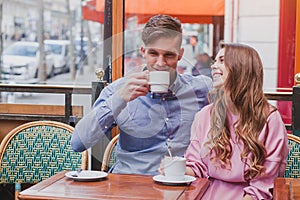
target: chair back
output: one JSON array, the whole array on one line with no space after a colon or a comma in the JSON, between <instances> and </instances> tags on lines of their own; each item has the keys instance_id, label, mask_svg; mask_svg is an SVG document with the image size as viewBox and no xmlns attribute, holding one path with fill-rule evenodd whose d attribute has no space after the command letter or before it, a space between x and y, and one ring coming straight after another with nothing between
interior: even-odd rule
<instances>
[{"instance_id":1,"label":"chair back","mask_svg":"<svg viewBox=\"0 0 300 200\"><path fill-rule=\"evenodd\" d=\"M106 148L104 153L102 162L101 171L107 171L117 162L116 151L116 146L119 136L119 134L114 137L113 138L109 143Z\"/></svg>"},{"instance_id":2,"label":"chair back","mask_svg":"<svg viewBox=\"0 0 300 200\"><path fill-rule=\"evenodd\" d=\"M287 159L287 163L285 171L284 177L289 178L300 178L300 161L299 163L300 155L300 138L295 135L291 134L288 134L288 143L290 150Z\"/></svg>"},{"instance_id":3,"label":"chair back","mask_svg":"<svg viewBox=\"0 0 300 200\"><path fill-rule=\"evenodd\" d=\"M7 134L1 143L0 148L0 183L36 183L48 178L56 173L63 170L76 170L80 167L83 169L87 169L87 162L88 156L87 151L83 152L84 153L73 152L70 143L72 133L74 129L72 126L60 122L50 121L36 121L32 122L26 123L15 128Z\"/></svg>"}]
</instances>

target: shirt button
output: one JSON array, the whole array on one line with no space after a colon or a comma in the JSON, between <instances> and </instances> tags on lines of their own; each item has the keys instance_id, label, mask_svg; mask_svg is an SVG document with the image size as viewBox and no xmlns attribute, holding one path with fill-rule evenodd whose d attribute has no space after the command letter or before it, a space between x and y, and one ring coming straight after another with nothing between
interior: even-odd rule
<instances>
[{"instance_id":1,"label":"shirt button","mask_svg":"<svg viewBox=\"0 0 300 200\"><path fill-rule=\"evenodd\" d=\"M106 126L103 128L107 129L109 127Z\"/></svg>"},{"instance_id":2,"label":"shirt button","mask_svg":"<svg viewBox=\"0 0 300 200\"><path fill-rule=\"evenodd\" d=\"M165 121L168 122L169 120L169 118L165 118Z\"/></svg>"}]
</instances>

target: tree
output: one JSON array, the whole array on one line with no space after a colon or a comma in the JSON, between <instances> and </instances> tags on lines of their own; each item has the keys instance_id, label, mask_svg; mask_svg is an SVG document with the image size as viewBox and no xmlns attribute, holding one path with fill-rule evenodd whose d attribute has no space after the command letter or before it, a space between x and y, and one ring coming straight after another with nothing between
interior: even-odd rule
<instances>
[{"instance_id":1,"label":"tree","mask_svg":"<svg viewBox=\"0 0 300 200\"><path fill-rule=\"evenodd\" d=\"M45 82L47 78L47 74L45 57L44 38L44 2L43 0L39 0L39 14L38 33L39 51L39 62L38 77L41 82Z\"/></svg>"},{"instance_id":2,"label":"tree","mask_svg":"<svg viewBox=\"0 0 300 200\"><path fill-rule=\"evenodd\" d=\"M72 80L75 80L76 75L75 56L74 40L73 35L73 26L72 13L70 9L70 0L66 0L67 5L68 23L68 28L70 32L69 36L70 46L70 57L71 61L70 66L71 76Z\"/></svg>"}]
</instances>

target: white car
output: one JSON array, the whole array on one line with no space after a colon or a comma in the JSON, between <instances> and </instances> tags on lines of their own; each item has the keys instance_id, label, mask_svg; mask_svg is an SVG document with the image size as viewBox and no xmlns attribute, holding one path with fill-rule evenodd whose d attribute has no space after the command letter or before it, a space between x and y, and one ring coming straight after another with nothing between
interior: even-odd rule
<instances>
[{"instance_id":1,"label":"white car","mask_svg":"<svg viewBox=\"0 0 300 200\"><path fill-rule=\"evenodd\" d=\"M39 53L38 48L39 44L36 42L29 42L22 41L14 43L4 50L3 55L2 79L7 80L18 82L37 82L38 73L39 57ZM53 76L54 72L54 64L52 55L45 51L46 55L46 64L47 76L49 77Z\"/></svg>"},{"instance_id":2,"label":"white car","mask_svg":"<svg viewBox=\"0 0 300 200\"><path fill-rule=\"evenodd\" d=\"M70 67L70 56L69 51L70 41L66 40L44 40L45 47L53 54L54 64L54 72L55 74L58 73L68 72Z\"/></svg>"}]
</instances>

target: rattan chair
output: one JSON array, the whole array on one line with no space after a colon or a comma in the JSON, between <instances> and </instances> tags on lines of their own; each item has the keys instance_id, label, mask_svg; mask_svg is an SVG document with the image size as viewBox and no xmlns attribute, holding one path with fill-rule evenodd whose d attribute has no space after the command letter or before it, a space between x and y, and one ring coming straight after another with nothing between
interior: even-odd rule
<instances>
[{"instance_id":1,"label":"rattan chair","mask_svg":"<svg viewBox=\"0 0 300 200\"><path fill-rule=\"evenodd\" d=\"M15 184L15 200L21 189L21 183L36 183L48 178L58 172L64 170L77 170L78 168L87 169L88 152L86 151L82 153L74 152L70 146L71 135L74 129L71 125L53 121L34 121L36 122L31 122L18 126L7 134L1 143L0 148L0 183L4 184L13 183Z\"/></svg>"},{"instance_id":2,"label":"rattan chair","mask_svg":"<svg viewBox=\"0 0 300 200\"><path fill-rule=\"evenodd\" d=\"M287 159L287 163L285 172L284 177L289 178L300 178L300 161L299 163L300 155L300 138L295 135L289 134L288 135L288 144L290 149L289 154Z\"/></svg>"},{"instance_id":3,"label":"rattan chair","mask_svg":"<svg viewBox=\"0 0 300 200\"><path fill-rule=\"evenodd\" d=\"M118 134L110 141L106 148L104 153L102 162L101 171L107 171L115 164L117 160L116 155L116 147L115 149L119 136L119 134Z\"/></svg>"}]
</instances>

